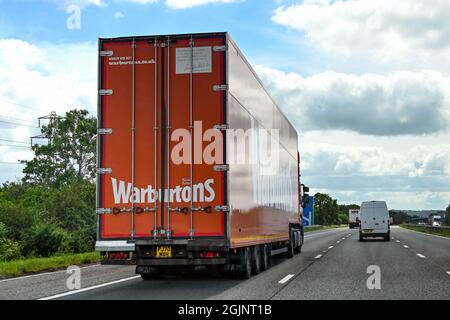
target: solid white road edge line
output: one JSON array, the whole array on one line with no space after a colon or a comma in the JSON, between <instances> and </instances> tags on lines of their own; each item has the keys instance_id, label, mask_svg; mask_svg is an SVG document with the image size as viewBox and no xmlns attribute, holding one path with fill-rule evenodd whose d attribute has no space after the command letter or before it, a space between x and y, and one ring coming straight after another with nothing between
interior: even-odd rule
<instances>
[{"instance_id":1,"label":"solid white road edge line","mask_svg":"<svg viewBox=\"0 0 450 320\"><path fill-rule=\"evenodd\" d=\"M277 283L283 284L287 282L296 275L293 274L290 274L286 276Z\"/></svg>"},{"instance_id":2,"label":"solid white road edge line","mask_svg":"<svg viewBox=\"0 0 450 320\"><path fill-rule=\"evenodd\" d=\"M60 271L47 272L43 273L39 273L31 275L17 277L0 280L0 282L5 282L9 281L20 280L34 277L48 275L52 274L65 273L68 271L66 270L58 270ZM97 264L93 265L82 267L80 269L92 268L93 267L101 266L101 264Z\"/></svg>"},{"instance_id":3,"label":"solid white road edge line","mask_svg":"<svg viewBox=\"0 0 450 320\"><path fill-rule=\"evenodd\" d=\"M417 253L417 256L423 259L426 258L425 256L419 253Z\"/></svg>"},{"instance_id":4,"label":"solid white road edge line","mask_svg":"<svg viewBox=\"0 0 450 320\"><path fill-rule=\"evenodd\" d=\"M318 259L322 257L322 254L318 254L315 258L316 259Z\"/></svg>"},{"instance_id":5,"label":"solid white road edge line","mask_svg":"<svg viewBox=\"0 0 450 320\"><path fill-rule=\"evenodd\" d=\"M141 277L142 276L138 275L136 276L135 276L118 280L93 286L77 290L69 291L64 293L58 294L51 296L38 299L39 300L50 300L62 297L79 293L88 291L99 288L104 287L115 284L136 279Z\"/></svg>"}]
</instances>

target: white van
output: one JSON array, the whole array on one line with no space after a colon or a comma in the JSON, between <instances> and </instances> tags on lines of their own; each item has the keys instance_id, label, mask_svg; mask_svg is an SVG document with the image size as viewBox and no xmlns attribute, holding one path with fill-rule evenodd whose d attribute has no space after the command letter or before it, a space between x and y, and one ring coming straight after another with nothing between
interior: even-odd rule
<instances>
[{"instance_id":1,"label":"white van","mask_svg":"<svg viewBox=\"0 0 450 320\"><path fill-rule=\"evenodd\" d=\"M386 202L382 201L372 201L368 202L362 202L360 210L360 221L359 240L362 241L366 238L371 237L383 237L386 241L390 241L390 220L389 213L387 207Z\"/></svg>"}]
</instances>

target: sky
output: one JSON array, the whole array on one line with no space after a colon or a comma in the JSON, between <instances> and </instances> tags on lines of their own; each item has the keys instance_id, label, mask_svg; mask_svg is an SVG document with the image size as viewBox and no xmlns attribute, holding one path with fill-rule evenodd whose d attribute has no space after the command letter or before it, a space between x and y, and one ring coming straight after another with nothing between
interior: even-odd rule
<instances>
[{"instance_id":1,"label":"sky","mask_svg":"<svg viewBox=\"0 0 450 320\"><path fill-rule=\"evenodd\" d=\"M273 0L0 0L0 183L20 179L22 167L17 160L32 159L28 137L39 134L36 117L48 115L52 110L61 115L72 108L85 108L95 115L97 80L97 38L104 37L220 31L228 31L251 63L269 91L299 132L299 148L302 155L302 181L311 187L311 193L324 192L344 203L358 203L368 200L385 200L391 209L446 209L450 199L450 0L314 0L292 1Z\"/></svg>"}]
</instances>

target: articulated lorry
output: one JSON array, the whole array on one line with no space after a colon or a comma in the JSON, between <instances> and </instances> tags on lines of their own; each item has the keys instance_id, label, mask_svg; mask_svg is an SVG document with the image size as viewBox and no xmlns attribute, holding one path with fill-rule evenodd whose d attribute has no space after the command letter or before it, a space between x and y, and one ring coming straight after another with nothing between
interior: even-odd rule
<instances>
[{"instance_id":1,"label":"articulated lorry","mask_svg":"<svg viewBox=\"0 0 450 320\"><path fill-rule=\"evenodd\" d=\"M135 264L137 273L145 280L161 276L165 273L204 267L216 270L233 271L246 278L269 267L271 256L281 253L291 257L300 251L303 243L302 201L303 197L300 181L300 160L297 131L277 106L240 50L227 33L208 33L202 34L145 36L99 39L99 63L97 212L98 218L96 249L104 254L103 264Z\"/></svg>"}]
</instances>

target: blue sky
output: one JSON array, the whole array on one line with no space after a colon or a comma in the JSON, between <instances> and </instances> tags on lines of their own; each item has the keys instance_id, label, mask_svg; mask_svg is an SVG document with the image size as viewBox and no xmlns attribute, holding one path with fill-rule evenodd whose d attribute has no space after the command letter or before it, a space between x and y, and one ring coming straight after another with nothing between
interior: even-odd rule
<instances>
[{"instance_id":1,"label":"blue sky","mask_svg":"<svg viewBox=\"0 0 450 320\"><path fill-rule=\"evenodd\" d=\"M450 63L450 2L446 0L396 0L279 0L0 0L0 140L0 182L15 180L21 176L21 167L15 163L20 159L29 159L32 155L25 144L39 131L33 127L37 117L55 111L61 114L75 107L84 107L94 114L96 102L97 38L102 37L220 31L228 31L238 44L282 109L294 124L300 136L299 148L303 155L303 179L314 191L327 192L343 203L358 203L365 200L387 200L390 207L400 209L444 209L450 202ZM70 16L66 10L72 4L81 9L81 29L69 30L65 24Z\"/></svg>"},{"instance_id":2,"label":"blue sky","mask_svg":"<svg viewBox=\"0 0 450 320\"><path fill-rule=\"evenodd\" d=\"M5 25L0 31L0 37L5 38L15 37L32 43L49 42L65 43L72 42L96 42L99 37L113 37L133 35L166 34L223 31L229 32L245 53L259 63L282 65L285 70L300 69L307 70L297 63L310 53L300 49L298 43L292 43L291 37L299 37L289 30L271 21L271 17L282 1L239 1L230 4L214 3L182 9L174 9L166 5L163 1L147 4L140 4L124 1L109 1L102 5L87 5L81 6L81 30L69 30L66 26L66 22L70 14L66 13L67 4L81 2L77 1L2 0L0 11L0 26ZM287 3L293 1L283 1Z\"/></svg>"}]
</instances>

